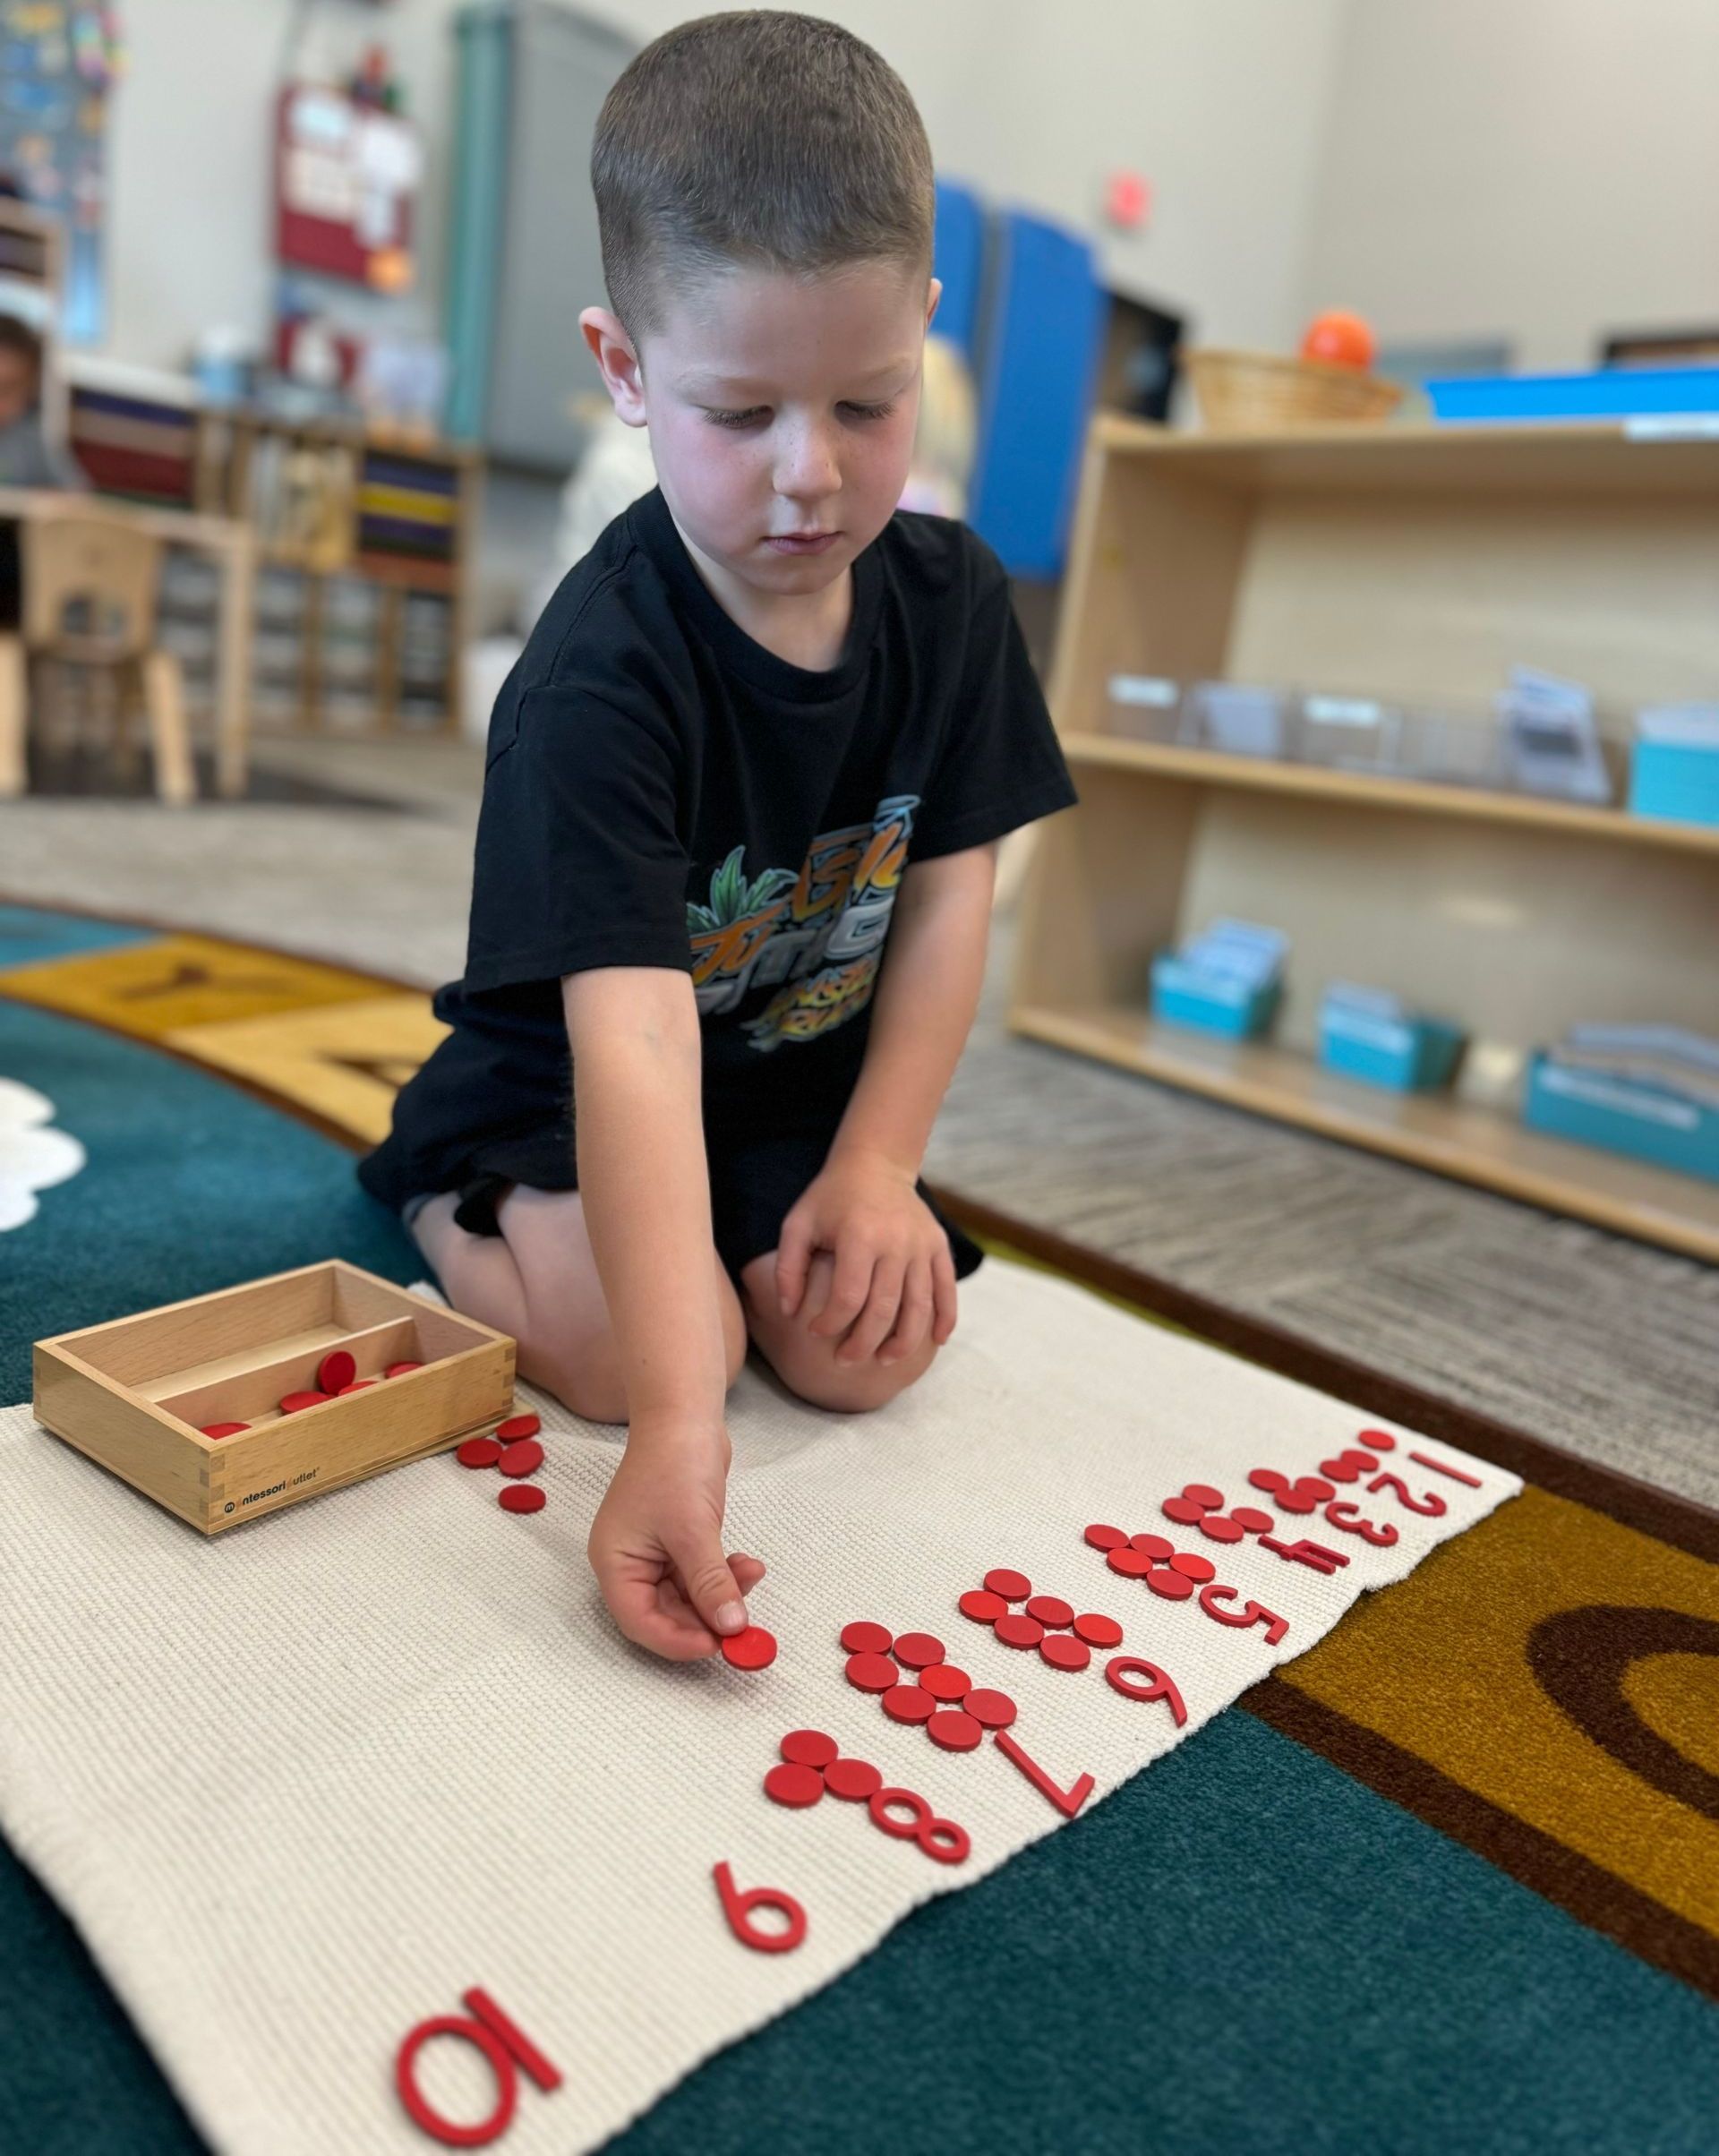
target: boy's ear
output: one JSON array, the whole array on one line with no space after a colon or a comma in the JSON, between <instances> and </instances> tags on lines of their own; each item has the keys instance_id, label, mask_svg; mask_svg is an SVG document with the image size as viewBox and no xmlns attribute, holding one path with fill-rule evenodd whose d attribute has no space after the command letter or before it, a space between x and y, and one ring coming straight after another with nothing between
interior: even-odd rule
<instances>
[{"instance_id":1,"label":"boy's ear","mask_svg":"<svg viewBox=\"0 0 1719 2156\"><path fill-rule=\"evenodd\" d=\"M940 281L933 278L929 283L925 328L929 331L938 308L943 290Z\"/></svg>"},{"instance_id":2,"label":"boy's ear","mask_svg":"<svg viewBox=\"0 0 1719 2156\"><path fill-rule=\"evenodd\" d=\"M647 424L642 372L635 347L619 317L608 310L594 307L584 310L578 319L582 334L595 360L618 416L629 426L642 427Z\"/></svg>"}]
</instances>

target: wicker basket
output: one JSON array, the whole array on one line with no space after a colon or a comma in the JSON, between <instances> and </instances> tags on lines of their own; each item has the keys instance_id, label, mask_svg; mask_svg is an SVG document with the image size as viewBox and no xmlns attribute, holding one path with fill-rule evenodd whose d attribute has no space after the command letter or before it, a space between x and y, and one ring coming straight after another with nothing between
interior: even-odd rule
<instances>
[{"instance_id":1,"label":"wicker basket","mask_svg":"<svg viewBox=\"0 0 1719 2156\"><path fill-rule=\"evenodd\" d=\"M1355 368L1273 354L1198 349L1188 354L1185 362L1205 424L1212 432L1264 432L1344 422L1383 419L1395 410L1404 393L1398 385Z\"/></svg>"}]
</instances>

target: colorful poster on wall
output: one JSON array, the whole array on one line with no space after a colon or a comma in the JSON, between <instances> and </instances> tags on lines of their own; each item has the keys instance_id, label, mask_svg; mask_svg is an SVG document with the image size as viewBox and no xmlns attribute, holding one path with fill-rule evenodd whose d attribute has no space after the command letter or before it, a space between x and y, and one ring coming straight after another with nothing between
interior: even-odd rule
<instances>
[{"instance_id":1,"label":"colorful poster on wall","mask_svg":"<svg viewBox=\"0 0 1719 2156\"><path fill-rule=\"evenodd\" d=\"M0 0L0 177L16 195L59 219L64 236L64 317L60 329L66 343L83 346L98 342L106 328L103 244L107 195L105 146L107 99L123 62L117 9L75 0Z\"/></svg>"},{"instance_id":2,"label":"colorful poster on wall","mask_svg":"<svg viewBox=\"0 0 1719 2156\"><path fill-rule=\"evenodd\" d=\"M422 151L415 130L393 114L366 107L339 90L304 82L288 87L280 97L277 150L277 253L281 262L395 294L409 288L415 274L412 232L415 199L422 176Z\"/></svg>"}]
</instances>

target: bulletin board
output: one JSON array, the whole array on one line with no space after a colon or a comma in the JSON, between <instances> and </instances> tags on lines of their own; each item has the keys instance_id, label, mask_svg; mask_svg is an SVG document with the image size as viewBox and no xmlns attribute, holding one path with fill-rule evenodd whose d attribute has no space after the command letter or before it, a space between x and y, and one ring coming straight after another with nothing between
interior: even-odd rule
<instances>
[{"instance_id":1,"label":"bulletin board","mask_svg":"<svg viewBox=\"0 0 1719 2156\"><path fill-rule=\"evenodd\" d=\"M321 84L295 83L284 88L278 107L276 168L277 256L284 263L392 294L406 291L414 279L413 232L415 199L422 175L422 150L415 131L398 116L361 105L338 90Z\"/></svg>"},{"instance_id":2,"label":"bulletin board","mask_svg":"<svg viewBox=\"0 0 1719 2156\"><path fill-rule=\"evenodd\" d=\"M96 344L105 333L104 234L107 205L106 133L108 94L120 60L115 9L72 0L0 0L0 167L30 204L58 221L64 235L64 316L59 329L67 344Z\"/></svg>"}]
</instances>

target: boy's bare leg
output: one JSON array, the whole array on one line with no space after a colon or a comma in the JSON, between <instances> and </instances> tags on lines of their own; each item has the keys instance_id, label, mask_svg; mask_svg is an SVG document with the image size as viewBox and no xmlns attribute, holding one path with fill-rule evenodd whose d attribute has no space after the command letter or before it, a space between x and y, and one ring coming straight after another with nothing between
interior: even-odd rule
<instances>
[{"instance_id":1,"label":"boy's bare leg","mask_svg":"<svg viewBox=\"0 0 1719 2156\"><path fill-rule=\"evenodd\" d=\"M455 1222L456 1194L440 1194L419 1211L412 1230L454 1307L517 1339L520 1376L559 1397L573 1412L591 1420L624 1424L628 1419L624 1385L579 1194L514 1185L497 1207L500 1236L474 1236ZM739 1296L713 1248L728 1356L728 1382L732 1385L746 1358L747 1328Z\"/></svg>"},{"instance_id":2,"label":"boy's bare leg","mask_svg":"<svg viewBox=\"0 0 1719 2156\"><path fill-rule=\"evenodd\" d=\"M802 1304L791 1319L782 1316L775 1272L777 1254L774 1250L748 1262L740 1273L747 1323L752 1339L784 1384L811 1404L850 1413L882 1407L925 1373L939 1350L929 1336L913 1354L884 1365L874 1356L851 1365L837 1365L834 1358L845 1335L814 1335L808 1328L827 1305L834 1280L834 1261L827 1252L817 1252L811 1260Z\"/></svg>"}]
</instances>

